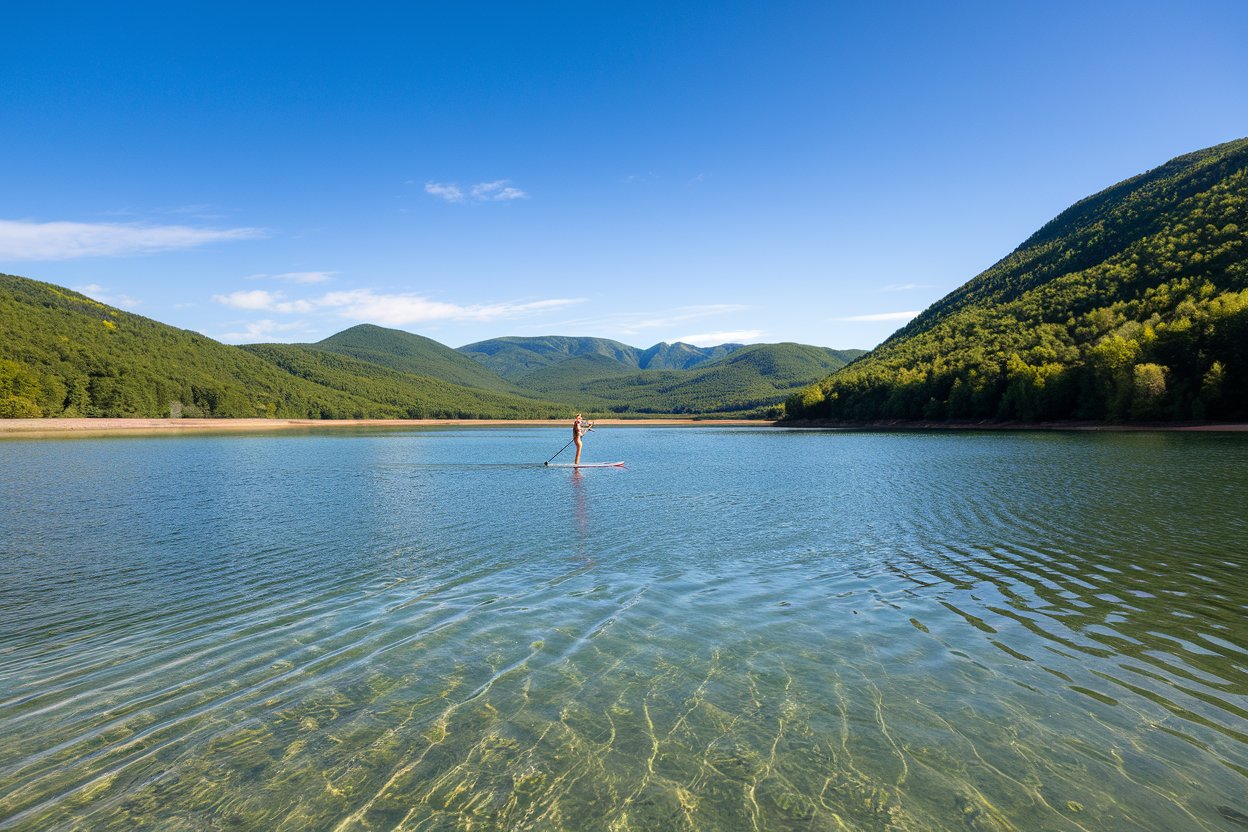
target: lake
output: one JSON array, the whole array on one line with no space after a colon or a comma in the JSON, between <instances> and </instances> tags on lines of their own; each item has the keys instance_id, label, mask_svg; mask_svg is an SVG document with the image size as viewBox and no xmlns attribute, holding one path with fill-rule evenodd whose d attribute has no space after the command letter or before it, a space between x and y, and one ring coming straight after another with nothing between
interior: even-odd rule
<instances>
[{"instance_id":1,"label":"lake","mask_svg":"<svg viewBox=\"0 0 1248 832\"><path fill-rule=\"evenodd\" d=\"M845 432L747 428L600 428L586 438L587 460L627 460L626 469L558 470L540 466L567 441L567 430L511 427L0 441L0 828L121 830L628 829L663 830L1246 830L1248 813L1248 433Z\"/></svg>"}]
</instances>

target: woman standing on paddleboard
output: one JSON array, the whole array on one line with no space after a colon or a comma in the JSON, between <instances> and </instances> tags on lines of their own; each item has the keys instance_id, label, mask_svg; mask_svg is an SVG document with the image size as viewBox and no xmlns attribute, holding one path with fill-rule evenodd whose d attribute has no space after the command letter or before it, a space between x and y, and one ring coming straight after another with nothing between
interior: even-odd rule
<instances>
[{"instance_id":1,"label":"woman standing on paddleboard","mask_svg":"<svg viewBox=\"0 0 1248 832\"><path fill-rule=\"evenodd\" d=\"M585 421L580 413L577 413L574 420L573 427L573 438L576 448L574 465L579 465L579 461L582 449L582 435L590 429L592 429L593 423Z\"/></svg>"}]
</instances>

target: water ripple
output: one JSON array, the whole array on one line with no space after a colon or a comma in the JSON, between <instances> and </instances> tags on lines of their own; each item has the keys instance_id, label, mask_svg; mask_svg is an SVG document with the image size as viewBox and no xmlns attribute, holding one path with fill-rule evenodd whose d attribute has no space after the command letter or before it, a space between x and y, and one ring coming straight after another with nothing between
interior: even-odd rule
<instances>
[{"instance_id":1,"label":"water ripple","mask_svg":"<svg viewBox=\"0 0 1248 832\"><path fill-rule=\"evenodd\" d=\"M629 469L576 473L541 468L554 432L519 429L0 444L0 829L794 829L1233 829L1248 815L1248 590L1240 579L1247 562L1248 441L1236 435L866 434L714 429L599 431L592 447L629 460Z\"/></svg>"}]
</instances>

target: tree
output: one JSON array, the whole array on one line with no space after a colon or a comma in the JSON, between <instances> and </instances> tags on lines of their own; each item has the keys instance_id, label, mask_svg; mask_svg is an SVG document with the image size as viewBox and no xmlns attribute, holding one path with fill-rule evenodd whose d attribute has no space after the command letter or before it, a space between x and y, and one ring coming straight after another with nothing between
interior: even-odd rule
<instances>
[{"instance_id":1,"label":"tree","mask_svg":"<svg viewBox=\"0 0 1248 832\"><path fill-rule=\"evenodd\" d=\"M1130 414L1133 419L1154 419L1162 416L1162 400L1166 392L1166 384L1167 368L1153 363L1144 363L1133 366L1133 393Z\"/></svg>"}]
</instances>

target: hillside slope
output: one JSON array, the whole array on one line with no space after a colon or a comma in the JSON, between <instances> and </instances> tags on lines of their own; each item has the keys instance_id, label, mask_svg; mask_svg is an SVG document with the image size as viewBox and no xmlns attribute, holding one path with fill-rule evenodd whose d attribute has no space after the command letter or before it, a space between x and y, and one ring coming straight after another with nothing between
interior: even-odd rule
<instances>
[{"instance_id":1,"label":"hillside slope","mask_svg":"<svg viewBox=\"0 0 1248 832\"><path fill-rule=\"evenodd\" d=\"M404 331L367 324L361 324L340 332L314 344L303 345L315 349L332 352L386 367L400 372L435 378L458 385L502 392L517 392L500 375L466 355L431 339Z\"/></svg>"},{"instance_id":2,"label":"hillside slope","mask_svg":"<svg viewBox=\"0 0 1248 832\"><path fill-rule=\"evenodd\" d=\"M240 348L295 376L328 388L359 396L393 409L395 417L415 419L450 418L472 418L480 414L489 414L493 418L565 418L568 408L564 405L453 384L439 379L402 372L384 366L328 351L295 344L252 344Z\"/></svg>"},{"instance_id":3,"label":"hillside slope","mask_svg":"<svg viewBox=\"0 0 1248 832\"><path fill-rule=\"evenodd\" d=\"M167 416L172 410L188 416L227 416L344 417L371 413L374 402L297 379L241 349L108 306L71 290L12 275L0 276L0 417L77 416Z\"/></svg>"},{"instance_id":4,"label":"hillside slope","mask_svg":"<svg viewBox=\"0 0 1248 832\"><path fill-rule=\"evenodd\" d=\"M788 419L918 419L1123 420L1248 418L1248 138L1188 154L1080 201L1040 229L1014 252L932 306L863 359L787 399Z\"/></svg>"}]
</instances>

